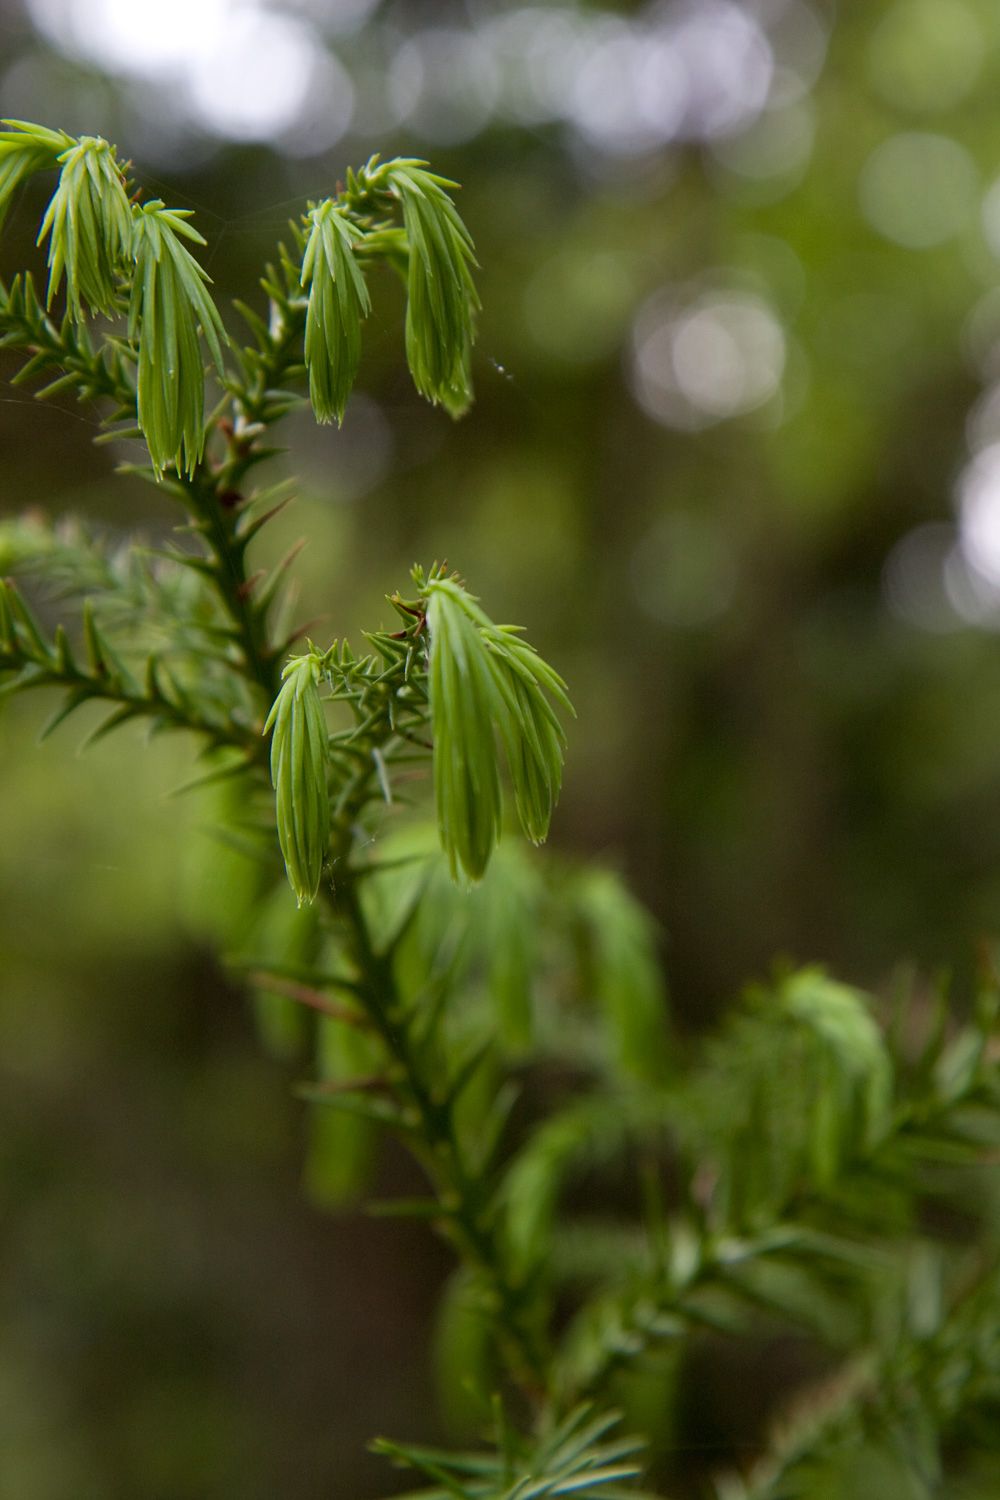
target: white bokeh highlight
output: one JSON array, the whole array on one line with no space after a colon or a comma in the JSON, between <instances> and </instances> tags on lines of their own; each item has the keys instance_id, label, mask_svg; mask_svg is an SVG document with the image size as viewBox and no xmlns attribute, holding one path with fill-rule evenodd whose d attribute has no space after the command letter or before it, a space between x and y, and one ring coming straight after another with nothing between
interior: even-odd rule
<instances>
[{"instance_id":1,"label":"white bokeh highlight","mask_svg":"<svg viewBox=\"0 0 1000 1500\"><path fill-rule=\"evenodd\" d=\"M484 10L466 26L443 22L406 31L406 12L381 18L376 0L25 0L33 22L62 52L137 84L154 86L197 129L231 140L298 140L297 150L322 149L358 121L398 127L433 145L452 145L473 138L496 116L529 127L561 122L591 153L612 158L648 155L681 140L726 143L775 110L781 116L763 132L752 154L752 172L781 171L790 155L807 155L810 142L788 107L803 99L823 64L828 31L807 0L771 0L766 6L739 0L661 0L630 16L565 3ZM336 57L331 72L329 43L359 31L368 21L387 57L373 76L369 54L355 57L353 80ZM318 104L320 75L335 95L325 109Z\"/></svg>"},{"instance_id":2,"label":"white bokeh highlight","mask_svg":"<svg viewBox=\"0 0 1000 1500\"><path fill-rule=\"evenodd\" d=\"M1000 442L993 442L976 454L961 476L958 486L959 516L961 546L966 559L991 586L1000 591Z\"/></svg>"},{"instance_id":3,"label":"white bokeh highlight","mask_svg":"<svg viewBox=\"0 0 1000 1500\"><path fill-rule=\"evenodd\" d=\"M200 57L214 56L223 45L226 25L232 8L225 0L174 0L169 4L148 3L138 4L125 0L28 0L27 9L37 27L59 46L74 52L109 71L160 79L184 70Z\"/></svg>"},{"instance_id":4,"label":"white bokeh highlight","mask_svg":"<svg viewBox=\"0 0 1000 1500\"><path fill-rule=\"evenodd\" d=\"M321 56L314 38L300 22L285 16L243 9L231 18L223 46L208 56L204 52L194 59L185 82L195 116L216 135L243 140L273 139L294 126L302 112Z\"/></svg>"},{"instance_id":5,"label":"white bokeh highlight","mask_svg":"<svg viewBox=\"0 0 1000 1500\"><path fill-rule=\"evenodd\" d=\"M388 72L388 97L397 121L406 125L422 138L436 145L457 145L473 137L485 127L494 112L500 88L499 72L491 50L473 32L457 28L437 27L421 31L400 45Z\"/></svg>"},{"instance_id":6,"label":"white bokeh highlight","mask_svg":"<svg viewBox=\"0 0 1000 1500\"><path fill-rule=\"evenodd\" d=\"M659 293L641 308L633 327L632 384L635 397L646 412L661 424L680 430L695 430L759 409L779 393L786 362L786 340L779 320L763 299L746 291L707 291L689 303L671 293Z\"/></svg>"},{"instance_id":7,"label":"white bokeh highlight","mask_svg":"<svg viewBox=\"0 0 1000 1500\"><path fill-rule=\"evenodd\" d=\"M776 75L776 58L765 28L751 10L728 0L679 0L631 18L560 7L525 7L509 11L490 21L481 32L496 57L502 83L498 108L508 118L527 125L563 118L576 128L586 144L612 155L634 155L654 150L674 140L719 138L742 130L766 107ZM820 29L811 11L798 0L790 0L784 11L807 16L804 28L786 33L794 52L804 32L813 43Z\"/></svg>"},{"instance_id":8,"label":"white bokeh highlight","mask_svg":"<svg viewBox=\"0 0 1000 1500\"><path fill-rule=\"evenodd\" d=\"M353 90L349 76L327 50L302 7L274 7L251 0L28 0L29 13L38 28L66 53L136 83L152 87L197 128L224 139L247 141L280 140L288 132L295 133L299 152L309 150L311 120L317 149L324 149L347 130L353 107ZM320 86L333 91L330 104L321 105Z\"/></svg>"},{"instance_id":9,"label":"white bokeh highlight","mask_svg":"<svg viewBox=\"0 0 1000 1500\"><path fill-rule=\"evenodd\" d=\"M586 141L614 154L638 154L678 135L687 113L690 93L688 76L676 49L664 38L645 38L623 21L611 20L595 30L587 43L582 46L568 95L566 113Z\"/></svg>"},{"instance_id":10,"label":"white bokeh highlight","mask_svg":"<svg viewBox=\"0 0 1000 1500\"><path fill-rule=\"evenodd\" d=\"M920 525L900 539L888 557L882 580L890 612L917 629L940 634L969 626L993 631L1000 630L1000 387L989 388L972 409L966 426L971 458L959 476L955 490L957 525L938 522Z\"/></svg>"},{"instance_id":11,"label":"white bokeh highlight","mask_svg":"<svg viewBox=\"0 0 1000 1500\"><path fill-rule=\"evenodd\" d=\"M952 595L958 592L958 571L953 562L957 556L960 569L962 560L957 547L955 527L943 522L929 522L917 526L900 538L888 555L882 573L883 596L890 614L909 627L932 634L946 635L962 627L963 619L956 607ZM947 586L950 572L952 587Z\"/></svg>"},{"instance_id":12,"label":"white bokeh highlight","mask_svg":"<svg viewBox=\"0 0 1000 1500\"><path fill-rule=\"evenodd\" d=\"M928 249L948 241L963 231L976 217L979 190L978 171L968 151L954 138L929 132L902 132L885 139L873 152L863 168L859 182L859 201L862 213L872 227L885 238L908 249Z\"/></svg>"}]
</instances>

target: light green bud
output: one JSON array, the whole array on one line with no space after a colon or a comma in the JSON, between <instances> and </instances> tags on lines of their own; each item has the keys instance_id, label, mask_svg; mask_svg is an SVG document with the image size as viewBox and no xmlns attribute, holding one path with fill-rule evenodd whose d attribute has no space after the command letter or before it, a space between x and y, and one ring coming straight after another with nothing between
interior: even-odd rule
<instances>
[{"instance_id":1,"label":"light green bud","mask_svg":"<svg viewBox=\"0 0 1000 1500\"><path fill-rule=\"evenodd\" d=\"M273 705L263 731L273 730L270 761L272 781L276 796L277 831L289 881L300 907L315 900L330 837L330 809L327 779L329 755L328 733L318 689L319 663L314 656L303 656L290 661L283 671L283 685Z\"/></svg>"}]
</instances>

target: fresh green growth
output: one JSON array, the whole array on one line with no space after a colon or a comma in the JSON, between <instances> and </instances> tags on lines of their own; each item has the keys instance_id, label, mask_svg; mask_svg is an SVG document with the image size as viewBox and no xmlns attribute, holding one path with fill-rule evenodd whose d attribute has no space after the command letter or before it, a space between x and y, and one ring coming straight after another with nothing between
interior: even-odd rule
<instances>
[{"instance_id":1,"label":"fresh green growth","mask_svg":"<svg viewBox=\"0 0 1000 1500\"><path fill-rule=\"evenodd\" d=\"M361 356L361 321L370 311L370 300L364 277L355 257L355 243L351 223L330 199L310 209L311 228L302 262L301 282L309 291L304 350L309 372L309 391L314 411L319 422L341 421L357 372Z\"/></svg>"},{"instance_id":2,"label":"fresh green growth","mask_svg":"<svg viewBox=\"0 0 1000 1500\"><path fill-rule=\"evenodd\" d=\"M204 449L204 375L198 335L200 327L220 372L223 364L221 343L227 337L217 310L206 290L207 276L180 238L204 245L204 238L185 221L190 211L168 210L156 199L135 214L131 237L134 267L128 323L129 339L139 345L136 393L139 425L146 439L155 472L160 475L170 466L192 475Z\"/></svg>"},{"instance_id":3,"label":"fresh green growth","mask_svg":"<svg viewBox=\"0 0 1000 1500\"><path fill-rule=\"evenodd\" d=\"M407 360L418 390L430 400L441 403L456 416L464 412L471 401L470 353L474 337L474 314L479 305L471 274L474 257L472 242L446 191L457 185L422 169L426 165L413 159L392 163L388 175L392 190L402 202L405 227L410 246L406 332Z\"/></svg>"},{"instance_id":4,"label":"fresh green growth","mask_svg":"<svg viewBox=\"0 0 1000 1500\"><path fill-rule=\"evenodd\" d=\"M198 737L199 783L216 785L231 880L219 921L232 971L245 979L267 1048L308 1072L299 1092L313 1113L305 1182L316 1201L339 1206L369 1194L380 1137L391 1133L414 1155L426 1182L418 1197L366 1205L371 1212L425 1218L456 1254L435 1345L443 1408L478 1446L451 1452L380 1443L383 1453L421 1475L433 1500L620 1500L635 1494L642 1440L614 1429L644 1430L671 1494L671 1417L683 1404L685 1369L707 1340L797 1339L827 1374L767 1441L718 1478L717 1493L737 1500L790 1500L876 1492L921 1497L968 1494L976 1463L1000 1457L1000 984L986 963L971 1015L961 1020L918 985L888 1006L811 968L781 972L746 995L713 1037L683 1045L670 1035L656 928L613 871L538 855L561 784L564 682L511 627L495 625L453 574L414 570L414 597L392 596L400 628L367 632L361 654L343 640L287 659L301 633L287 618L286 561L258 576L247 549L284 500L250 478L270 453L269 432L309 391L320 421L341 416L357 370L368 277L388 268L408 283L406 351L418 388L454 411L467 402L475 298L470 241L440 180L414 162L367 163L337 196L309 209L263 279L267 309L243 308L250 342L229 340L190 244L202 241L179 211L128 199L112 147L17 123L0 137L0 214L31 172L62 169L46 218L53 298L65 287L66 315L57 323L25 274L0 287L0 345L23 359L19 377L103 403L110 431L145 435L151 462L138 470L180 508L184 543L155 554L32 517L0 523L0 694L54 689L53 728L87 702L107 708L97 735L133 719ZM48 591L68 613L52 631L30 599ZM87 311L124 315L125 331L89 331ZM526 840L503 835L506 782ZM203 342L220 385L206 417Z\"/></svg>"},{"instance_id":5,"label":"fresh green growth","mask_svg":"<svg viewBox=\"0 0 1000 1500\"><path fill-rule=\"evenodd\" d=\"M496 627L455 579L432 575L424 590L431 645L429 667L431 709L435 747L434 764L435 790L442 843L455 875L459 865L471 881L480 880L502 831L503 803L496 735L503 741L522 827L534 844L544 842L561 781L564 734L543 688L569 709L563 680L507 627Z\"/></svg>"},{"instance_id":6,"label":"fresh green growth","mask_svg":"<svg viewBox=\"0 0 1000 1500\"><path fill-rule=\"evenodd\" d=\"M102 138L82 137L58 156L61 169L58 187L48 207L38 239L49 239L48 263L50 268L47 302L49 308L66 272L69 308L77 324L83 320L82 300L93 310L110 317L116 310L117 282L131 255L132 215L123 178L112 148Z\"/></svg>"},{"instance_id":7,"label":"fresh green growth","mask_svg":"<svg viewBox=\"0 0 1000 1500\"><path fill-rule=\"evenodd\" d=\"M456 1494L474 1496L479 1500L503 1500L512 1496L530 1496L534 1500L570 1494L585 1500L624 1500L637 1492L622 1482L635 1479L641 1472L641 1464L635 1460L643 1445L632 1438L609 1442L602 1441L620 1420L620 1414L613 1412L594 1417L588 1405L581 1405L532 1449L517 1442L517 1435L504 1428L496 1456L478 1453L451 1454L381 1441L374 1446L400 1467L415 1470L431 1481L431 1487L423 1492L425 1500L448 1500Z\"/></svg>"},{"instance_id":8,"label":"fresh green growth","mask_svg":"<svg viewBox=\"0 0 1000 1500\"><path fill-rule=\"evenodd\" d=\"M209 289L211 279L182 240L204 246L205 240L187 221L191 212L129 198L115 149L99 137L74 137L18 121L6 121L10 129L0 133L0 223L18 187L32 174L59 165L61 175L42 222L38 241L48 238L48 309L65 278L68 314L92 358L83 322L85 306L110 318L128 308L127 339L105 337L101 363L119 367L123 357L137 366L132 403L157 476L172 468L191 476L202 457L205 438L203 336L219 376L224 378L223 348L229 339ZM310 398L318 421L341 420L361 359L361 322L371 307L363 267L381 263L404 276L409 292L406 322L407 355L418 390L459 416L472 400L470 365L477 297L471 275L472 241L445 189L453 186L410 159L381 164L375 159L349 176L346 191L311 208L291 229L302 258L295 266L281 246L286 291L278 293L278 305L290 313L293 342L301 319L299 288L308 288L304 336L298 356L308 369ZM259 351L250 349L242 357L260 375ZM29 310L36 300L28 276L23 291ZM394 208L403 216L402 228L393 225ZM70 335L64 328L61 338L68 356ZM266 284L273 301L273 272Z\"/></svg>"},{"instance_id":9,"label":"fresh green growth","mask_svg":"<svg viewBox=\"0 0 1000 1500\"><path fill-rule=\"evenodd\" d=\"M78 149L80 144L64 132L53 131L25 122L9 120L4 122L14 128L0 133L0 227L18 189L24 181L38 171L55 167L62 153L69 149Z\"/></svg>"},{"instance_id":10,"label":"fresh green growth","mask_svg":"<svg viewBox=\"0 0 1000 1500\"><path fill-rule=\"evenodd\" d=\"M264 734L271 732L271 775L276 797L277 833L288 877L299 906L316 900L330 835L330 804L328 786L328 732L317 688L319 665L312 656L293 659L283 670L284 683L264 724Z\"/></svg>"}]
</instances>

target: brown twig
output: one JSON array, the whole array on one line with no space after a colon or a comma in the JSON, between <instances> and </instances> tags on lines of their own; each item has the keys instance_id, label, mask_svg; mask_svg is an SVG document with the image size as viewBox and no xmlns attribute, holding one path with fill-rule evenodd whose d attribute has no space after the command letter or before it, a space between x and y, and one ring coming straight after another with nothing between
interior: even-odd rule
<instances>
[{"instance_id":1,"label":"brown twig","mask_svg":"<svg viewBox=\"0 0 1000 1500\"><path fill-rule=\"evenodd\" d=\"M315 988L263 971L253 971L247 974L248 981L255 986L284 996L314 1009L330 1017L362 1029L372 1030L371 1023L365 1015L358 1011L334 1001Z\"/></svg>"}]
</instances>

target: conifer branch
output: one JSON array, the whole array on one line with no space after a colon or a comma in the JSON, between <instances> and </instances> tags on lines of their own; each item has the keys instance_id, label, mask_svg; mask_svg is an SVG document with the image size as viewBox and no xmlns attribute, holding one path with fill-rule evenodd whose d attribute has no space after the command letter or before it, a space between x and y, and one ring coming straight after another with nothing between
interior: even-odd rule
<instances>
[{"instance_id":1,"label":"conifer branch","mask_svg":"<svg viewBox=\"0 0 1000 1500\"><path fill-rule=\"evenodd\" d=\"M0 688L5 695L37 688L62 689L66 696L47 728L48 733L85 702L104 702L115 710L96 733L101 734L132 719L147 718L158 728L186 729L207 738L210 749L237 748L247 767L262 761L260 742L254 730L225 713L213 713L206 693L185 690L153 654L146 659L141 683L99 627L90 609L85 609L83 618L86 665L80 663L64 629L59 627L50 641L13 585L0 583L0 674L6 674Z\"/></svg>"},{"instance_id":2,"label":"conifer branch","mask_svg":"<svg viewBox=\"0 0 1000 1500\"><path fill-rule=\"evenodd\" d=\"M130 370L134 365L134 354L123 340L104 336L96 349L84 323L75 321L67 314L58 326L46 312L37 295L30 272L15 276L9 289L0 282L0 347L29 357L14 376L13 384L22 384L53 371L61 372L36 393L36 399L44 399L64 390L72 390L80 401L111 401L114 410L105 419L108 423L127 422L134 427L137 419L136 392Z\"/></svg>"},{"instance_id":3,"label":"conifer branch","mask_svg":"<svg viewBox=\"0 0 1000 1500\"><path fill-rule=\"evenodd\" d=\"M457 1134L454 1113L455 1101L440 1075L428 1069L417 1042L394 978L392 953L376 953L358 896L357 873L334 865L329 887L332 906L346 926L348 944L359 975L359 1000L401 1074L396 1101L403 1117L412 1117L417 1127L404 1137L429 1175L439 1203L439 1227L464 1258L483 1274L500 1347L504 1353L509 1372L536 1406L545 1399L550 1356L541 1308L532 1289L516 1281L505 1258L489 1183L466 1162Z\"/></svg>"},{"instance_id":4,"label":"conifer branch","mask_svg":"<svg viewBox=\"0 0 1000 1500\"><path fill-rule=\"evenodd\" d=\"M363 1190L363 1155L374 1129L396 1131L427 1173L431 1194L377 1209L428 1218L456 1249L461 1267L449 1310L481 1354L476 1397L521 1390L516 1424L497 1399L492 1447L472 1455L380 1444L393 1461L422 1473L438 1500L624 1499L637 1475L636 1440L609 1438L617 1418L580 1400L605 1401L612 1376L709 1328L737 1337L766 1321L810 1333L842 1365L841 1376L744 1483L746 1500L793 1500L853 1442L888 1444L920 1493L932 1493L971 1413L1000 1411L1000 1285L986 1211L961 1174L995 1185L1000 1139L996 978L987 976L972 1022L950 1035L944 1009L914 1059L887 1037L869 998L809 968L751 995L691 1068L670 1043L654 925L610 870L537 866L503 839L506 777L526 841L544 841L561 781L567 695L561 678L510 626L496 625L454 574L415 571L415 598L392 597L402 628L367 634L367 654L311 645L290 661L275 615L287 559L264 578L249 572L248 546L281 504L252 490L254 469L274 453L269 430L307 396L319 421L341 420L361 363L370 278L387 267L408 286L404 350L417 390L458 416L471 400L470 360L477 312L473 246L446 181L417 160L369 161L330 197L308 205L263 279L267 316L240 306L252 338L240 349L226 335L186 212L128 197L124 168L109 143L11 121L0 135L0 220L23 181L39 170L60 173L40 228L51 270L45 308L27 274L0 288L0 345L23 358L16 379L99 403L109 435L144 435L150 462L135 469L183 507L189 544L156 555L116 550L74 528L0 525L0 564L80 609L79 630L43 627L14 583L0 584L0 693L50 686L63 694L50 728L89 701L111 710L97 734L132 719L199 734L211 756L207 780L241 775L233 844L257 859L266 893L246 915L252 950L236 960L269 1006L300 1006L308 1021L293 1036L315 1044L315 1077L299 1092L318 1105L340 1199ZM643 1209L623 1222L568 1213L567 1189L592 1167L625 1171L641 1182ZM504 1128L518 1090L556 1063L567 1084L511 1149ZM958 1208L980 1232L972 1254L921 1225L926 1206ZM434 823L390 832L416 773L433 783ZM94 336L87 321L96 311L122 328ZM206 353L220 399L206 413ZM298 905L277 885L281 856ZM350 716L331 733L325 704ZM262 805L268 760L276 799ZM65 295L61 321L47 306Z\"/></svg>"}]
</instances>

